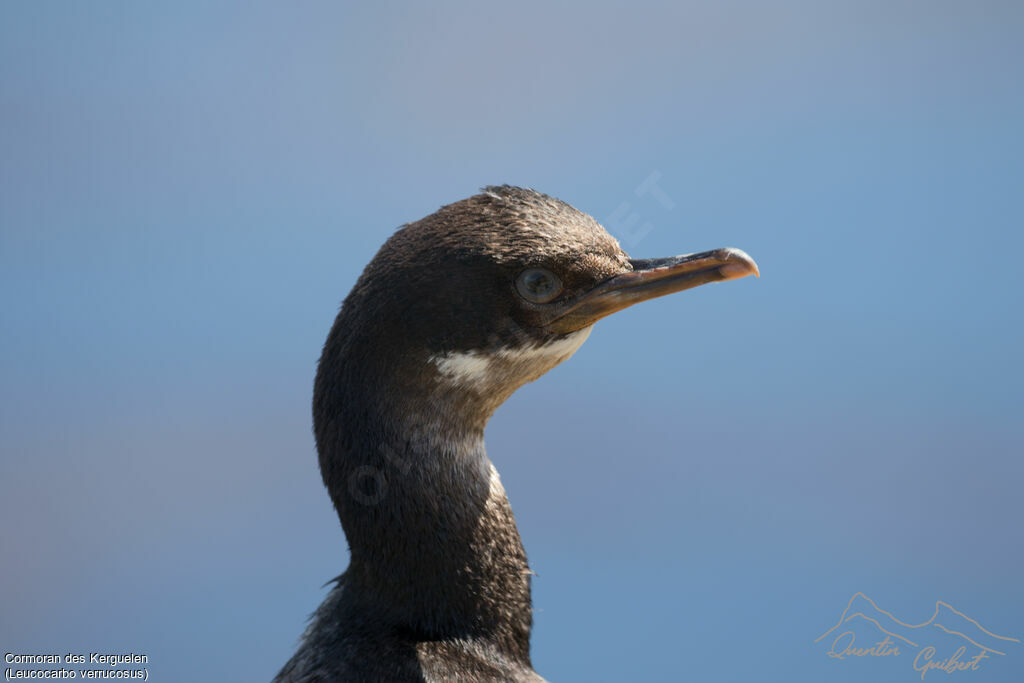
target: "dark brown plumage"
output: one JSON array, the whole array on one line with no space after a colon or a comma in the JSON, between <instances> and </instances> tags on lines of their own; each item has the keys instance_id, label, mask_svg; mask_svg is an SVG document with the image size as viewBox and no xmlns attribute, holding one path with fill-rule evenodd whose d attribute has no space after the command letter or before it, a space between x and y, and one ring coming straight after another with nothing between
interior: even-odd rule
<instances>
[{"instance_id":1,"label":"dark brown plumage","mask_svg":"<svg viewBox=\"0 0 1024 683\"><path fill-rule=\"evenodd\" d=\"M394 233L368 265L344 303L325 342L314 387L313 415L321 472L350 544L351 564L314 615L299 648L275 679L279 683L322 681L543 680L532 670L529 647L531 625L530 571L508 500L482 443L485 424L496 408L522 384L537 378L573 353L597 319L637 301L696 285L757 272L743 252L726 250L656 262L632 261L595 220L564 203L531 190L502 186L453 204Z\"/></svg>"}]
</instances>

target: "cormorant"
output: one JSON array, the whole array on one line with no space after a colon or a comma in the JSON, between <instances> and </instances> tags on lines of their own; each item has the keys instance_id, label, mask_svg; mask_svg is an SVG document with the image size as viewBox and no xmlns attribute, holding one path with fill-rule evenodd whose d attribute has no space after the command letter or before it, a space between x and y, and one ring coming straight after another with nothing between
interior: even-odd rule
<instances>
[{"instance_id":1,"label":"cormorant","mask_svg":"<svg viewBox=\"0 0 1024 683\"><path fill-rule=\"evenodd\" d=\"M530 666L531 572L504 489L483 445L487 419L519 386L536 379L571 355L587 339L596 320L638 302L707 283L759 274L755 262L742 251L729 248L663 259L631 259L595 219L556 199L528 189L500 185L446 207L397 231L380 249L345 300L324 345L315 381L313 415L320 470L350 545L350 564L312 618L296 653L275 678L276 683L348 681L544 681Z\"/></svg>"}]
</instances>

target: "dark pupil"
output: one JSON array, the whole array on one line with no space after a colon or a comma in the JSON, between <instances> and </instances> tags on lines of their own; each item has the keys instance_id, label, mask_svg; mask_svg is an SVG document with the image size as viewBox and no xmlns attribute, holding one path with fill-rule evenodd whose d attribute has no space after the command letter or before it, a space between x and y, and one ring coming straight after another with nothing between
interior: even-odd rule
<instances>
[{"instance_id":1,"label":"dark pupil","mask_svg":"<svg viewBox=\"0 0 1024 683\"><path fill-rule=\"evenodd\" d=\"M547 274L542 272L535 272L527 275L525 279L525 285L528 290L535 295L542 296L548 293L552 288L552 284Z\"/></svg>"}]
</instances>

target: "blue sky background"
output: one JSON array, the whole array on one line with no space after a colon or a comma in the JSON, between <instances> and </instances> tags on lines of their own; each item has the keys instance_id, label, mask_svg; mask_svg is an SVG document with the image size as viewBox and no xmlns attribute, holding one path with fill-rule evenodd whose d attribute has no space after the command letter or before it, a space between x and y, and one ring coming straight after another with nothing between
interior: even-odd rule
<instances>
[{"instance_id":1,"label":"blue sky background","mask_svg":"<svg viewBox=\"0 0 1024 683\"><path fill-rule=\"evenodd\" d=\"M0 557L0 647L4 652L133 651L149 654L153 681L268 681L293 650L306 618L347 563L346 545L316 468L309 409L314 363L339 303L378 247L396 227L496 182L533 186L595 215L639 258L737 245L758 259L763 277L690 291L634 308L601 322L579 354L500 408L486 434L535 570L534 666L552 681L917 681L910 652L893 659L833 660L815 638L833 625L858 590L906 622L925 622L942 599L998 634L1024 639L1024 421L1022 288L1017 260L1024 247L1024 5L1016 2L526 3L495 4L34 2L0 5ZM956 680L1005 682L1024 679L1024 642ZM636 189L654 174L672 206Z\"/></svg>"}]
</instances>

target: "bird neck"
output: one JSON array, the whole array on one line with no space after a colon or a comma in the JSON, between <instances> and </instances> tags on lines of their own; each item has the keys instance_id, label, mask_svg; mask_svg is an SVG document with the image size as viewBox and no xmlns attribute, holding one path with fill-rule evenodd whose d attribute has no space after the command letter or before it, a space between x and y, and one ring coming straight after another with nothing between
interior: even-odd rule
<instances>
[{"instance_id":1,"label":"bird neck","mask_svg":"<svg viewBox=\"0 0 1024 683\"><path fill-rule=\"evenodd\" d=\"M528 664L531 625L530 572L515 521L501 482L483 447L483 426L487 419L464 419L462 399L407 391L375 391L339 396L319 396L317 434L322 472L349 542L351 559L344 577L345 592L357 596L360 610L421 640L484 640L499 647L506 656ZM343 417L327 420L321 418L332 413ZM349 389L361 383L340 383Z\"/></svg>"}]
</instances>

